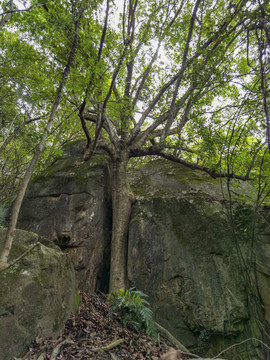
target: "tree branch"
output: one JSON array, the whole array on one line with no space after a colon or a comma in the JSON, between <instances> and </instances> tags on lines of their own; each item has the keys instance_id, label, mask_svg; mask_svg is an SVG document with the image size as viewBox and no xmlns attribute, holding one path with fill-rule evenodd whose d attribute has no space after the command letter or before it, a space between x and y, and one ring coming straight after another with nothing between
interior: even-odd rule
<instances>
[{"instance_id":1,"label":"tree branch","mask_svg":"<svg viewBox=\"0 0 270 360\"><path fill-rule=\"evenodd\" d=\"M187 61L187 57L191 41L193 31L195 22L196 14L201 0L197 0L195 5L193 11L190 22L189 28L188 35L183 56L181 67L177 80L170 107L168 119L164 128L164 129L163 133L161 137L161 141L164 141L171 126L173 122L174 118L173 114L174 112L176 100L178 93L179 89L183 76Z\"/></svg>"},{"instance_id":2,"label":"tree branch","mask_svg":"<svg viewBox=\"0 0 270 360\"><path fill-rule=\"evenodd\" d=\"M148 138L155 129L160 125L167 120L169 114L169 110L167 110L167 111L159 116L143 133L143 137L140 136L140 129L135 138L135 132L133 133L132 134L130 139L128 143L129 146L133 143L137 145L134 146L141 146L148 140ZM192 84L187 90L183 96L178 100L176 105L175 108L175 112L174 116L176 116L177 112L184 104L188 98L192 93L194 90L194 88ZM136 137L140 138L139 139L138 145L137 144L138 139ZM137 123L136 125L133 130L137 127Z\"/></svg>"},{"instance_id":3,"label":"tree branch","mask_svg":"<svg viewBox=\"0 0 270 360\"><path fill-rule=\"evenodd\" d=\"M40 242L38 242L34 244L31 248L27 250L17 258L9 263L7 267L5 268L8 269L13 266L18 262L24 257L27 255L35 248L39 245L40 245ZM1 272L1 268L0 270Z\"/></svg>"},{"instance_id":4,"label":"tree branch","mask_svg":"<svg viewBox=\"0 0 270 360\"><path fill-rule=\"evenodd\" d=\"M211 177L216 178L230 178L242 180L244 181L251 180L250 178L246 176L238 175L232 172L230 173L218 173L214 170L211 169L207 167L192 163L178 157L172 154L167 153L161 149L157 147L153 146L148 148L142 149L144 148L138 148L134 149L134 148L129 149L129 157L136 157L154 155L159 156L171 161L184 165L193 170L199 170L208 173Z\"/></svg>"},{"instance_id":5,"label":"tree branch","mask_svg":"<svg viewBox=\"0 0 270 360\"><path fill-rule=\"evenodd\" d=\"M2 15L2 18L0 22L0 31L3 28L11 16L14 11L13 8L14 10L14 5L13 0L10 0L10 10L5 13L4 11L0 16Z\"/></svg>"},{"instance_id":6,"label":"tree branch","mask_svg":"<svg viewBox=\"0 0 270 360\"><path fill-rule=\"evenodd\" d=\"M82 127L87 139L87 143L86 148L88 149L90 147L91 141L91 136L86 125L84 117L84 111L86 104L86 100L84 97L84 100L80 107L79 114L79 115L81 122Z\"/></svg>"},{"instance_id":7,"label":"tree branch","mask_svg":"<svg viewBox=\"0 0 270 360\"><path fill-rule=\"evenodd\" d=\"M49 0L49 1L41 3L40 2L32 5L28 8L24 9L14 9L14 5L11 10L11 6L10 9L10 10L1 13L0 16L5 15L9 15L9 13L11 17L12 13L23 12L27 12L33 9L34 8L41 6L43 6L43 7L50 3L56 1L54 0ZM13 0L9 0L11 1L9 2L13 4ZM0 24L1 25L1 21ZM1 26L0 27L1 30Z\"/></svg>"}]
</instances>

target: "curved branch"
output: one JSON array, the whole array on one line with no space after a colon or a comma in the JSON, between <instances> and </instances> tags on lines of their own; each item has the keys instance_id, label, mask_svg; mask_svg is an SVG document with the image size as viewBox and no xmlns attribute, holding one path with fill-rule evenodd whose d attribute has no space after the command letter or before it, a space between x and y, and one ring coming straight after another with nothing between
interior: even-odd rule
<instances>
[{"instance_id":1,"label":"curved branch","mask_svg":"<svg viewBox=\"0 0 270 360\"><path fill-rule=\"evenodd\" d=\"M242 180L244 181L251 180L246 174L245 176L234 174L233 172L229 173L218 173L214 170L211 169L207 167L196 164L190 162L180 158L172 154L167 153L163 150L159 148L153 146L145 149L140 148L132 149L129 150L129 157L151 156L156 155L154 156L159 156L171 161L184 165L193 170L199 170L208 173L211 177L216 178L230 178Z\"/></svg>"},{"instance_id":2,"label":"curved branch","mask_svg":"<svg viewBox=\"0 0 270 360\"><path fill-rule=\"evenodd\" d=\"M102 128L106 131L109 136L112 143L115 143L115 141L117 137L116 130L115 130L113 121L108 117L104 115L104 120ZM92 123L97 124L98 119L98 115L96 113L89 111L86 113L84 113L83 118L84 116L84 120L92 122Z\"/></svg>"}]
</instances>

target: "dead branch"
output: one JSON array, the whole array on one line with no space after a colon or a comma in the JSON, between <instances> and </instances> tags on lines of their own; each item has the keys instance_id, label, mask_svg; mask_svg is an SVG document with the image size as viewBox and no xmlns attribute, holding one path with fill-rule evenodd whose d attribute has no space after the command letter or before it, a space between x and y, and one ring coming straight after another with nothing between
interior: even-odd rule
<instances>
[{"instance_id":1,"label":"dead branch","mask_svg":"<svg viewBox=\"0 0 270 360\"><path fill-rule=\"evenodd\" d=\"M8 269L14 265L24 257L27 255L35 248L39 245L40 245L40 242L38 242L34 244L31 248L26 251L21 255L17 258L11 262L10 262L6 268L0 269L0 271L3 270L4 270Z\"/></svg>"},{"instance_id":2,"label":"dead branch","mask_svg":"<svg viewBox=\"0 0 270 360\"><path fill-rule=\"evenodd\" d=\"M116 340L105 346L100 348L100 350L104 351L108 351L115 347L116 347L125 341L125 339L119 339L117 340Z\"/></svg>"},{"instance_id":3,"label":"dead branch","mask_svg":"<svg viewBox=\"0 0 270 360\"><path fill-rule=\"evenodd\" d=\"M74 344L74 343L71 339L67 339L63 341L56 346L52 352L50 360L56 360L58 355L59 355L60 352L63 347L68 345L70 344Z\"/></svg>"},{"instance_id":4,"label":"dead branch","mask_svg":"<svg viewBox=\"0 0 270 360\"><path fill-rule=\"evenodd\" d=\"M46 360L47 356L46 353L42 353L37 359L38 360Z\"/></svg>"},{"instance_id":5,"label":"dead branch","mask_svg":"<svg viewBox=\"0 0 270 360\"><path fill-rule=\"evenodd\" d=\"M118 356L113 353L110 353L110 355L112 359L113 360L120 360Z\"/></svg>"}]
</instances>

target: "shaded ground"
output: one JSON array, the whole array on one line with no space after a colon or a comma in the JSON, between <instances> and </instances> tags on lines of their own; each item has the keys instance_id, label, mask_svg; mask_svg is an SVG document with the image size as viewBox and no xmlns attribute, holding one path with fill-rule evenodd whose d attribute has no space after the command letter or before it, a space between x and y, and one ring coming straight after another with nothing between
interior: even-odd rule
<instances>
[{"instance_id":1,"label":"shaded ground","mask_svg":"<svg viewBox=\"0 0 270 360\"><path fill-rule=\"evenodd\" d=\"M149 337L137 333L124 327L120 317L109 308L105 295L87 294L81 294L81 303L78 311L72 318L68 320L62 335L57 340L47 339L38 339L30 346L28 354L17 360L57 360L55 359L70 360L77 359L84 360L107 360L138 359L157 360L165 353L171 345L167 340L160 338L159 344ZM180 359L189 359L189 357L183 354Z\"/></svg>"}]
</instances>

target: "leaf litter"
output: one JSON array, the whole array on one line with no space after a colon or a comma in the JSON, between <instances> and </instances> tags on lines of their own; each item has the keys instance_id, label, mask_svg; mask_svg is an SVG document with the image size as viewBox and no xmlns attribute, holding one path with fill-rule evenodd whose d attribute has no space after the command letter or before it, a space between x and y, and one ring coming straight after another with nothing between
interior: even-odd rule
<instances>
[{"instance_id":1,"label":"leaf litter","mask_svg":"<svg viewBox=\"0 0 270 360\"><path fill-rule=\"evenodd\" d=\"M158 360L172 345L169 341L160 337L158 342L144 334L140 334L129 328L124 326L120 316L115 312L111 308L107 301L107 297L104 293L94 294L81 293L81 301L78 311L66 322L65 327L61 335L56 340L51 338L48 339L38 338L31 345L27 354L17 360L105 360L120 360L129 359L140 360L144 359L149 360ZM181 359L189 359L188 355L182 354Z\"/></svg>"}]
</instances>

